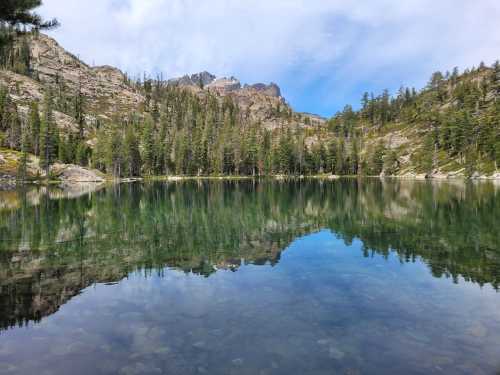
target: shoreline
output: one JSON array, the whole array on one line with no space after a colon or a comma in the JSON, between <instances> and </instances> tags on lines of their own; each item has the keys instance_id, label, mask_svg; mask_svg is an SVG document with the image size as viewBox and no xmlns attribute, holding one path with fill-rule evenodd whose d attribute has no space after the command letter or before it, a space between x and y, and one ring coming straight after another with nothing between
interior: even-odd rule
<instances>
[{"instance_id":1,"label":"shoreline","mask_svg":"<svg viewBox=\"0 0 500 375\"><path fill-rule=\"evenodd\" d=\"M450 181L457 182L461 181L465 182L472 181L500 181L500 172L489 176L483 175L472 177L467 177L459 175L435 175L415 174L376 176L362 175L364 176L354 175L282 175L244 176L181 176L177 175L124 178L106 178L102 180L42 180L44 179L36 180L20 181L13 177L0 176L0 190L6 190L15 189L24 186L37 186L41 187L52 186L57 187L91 185L97 185L116 184L140 182L168 182L191 181L228 181L251 180L279 180L277 181L310 179L323 180L354 179L378 179L382 180L389 179L424 181Z\"/></svg>"}]
</instances>

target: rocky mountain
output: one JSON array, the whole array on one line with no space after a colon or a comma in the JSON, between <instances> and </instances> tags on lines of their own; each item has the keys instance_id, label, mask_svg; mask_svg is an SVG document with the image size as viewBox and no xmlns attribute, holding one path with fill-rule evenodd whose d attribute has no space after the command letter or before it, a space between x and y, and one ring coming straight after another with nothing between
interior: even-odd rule
<instances>
[{"instance_id":1,"label":"rocky mountain","mask_svg":"<svg viewBox=\"0 0 500 375\"><path fill-rule=\"evenodd\" d=\"M0 85L7 87L12 98L18 105L21 113L27 113L28 109L27 103L33 100L41 100L45 91L50 88L56 92L61 93L68 99L76 95L84 95L86 108L86 121L90 126L99 121L108 121L117 116L147 111L148 104L145 96L127 76L118 69L107 65L92 67L87 64L58 44L56 40L43 34L27 37L30 53L30 67L32 78L3 69L0 70ZM243 86L235 77L219 78L207 72L202 72L168 80L165 84L178 86L196 92L202 97L207 90L220 97L231 96L244 112L249 112L253 121L260 121L270 128L278 126L281 120L274 114L276 108L281 107L293 113L296 124L305 126L307 116L314 122L323 123L324 119L294 112L281 95L279 87L273 83L266 85L261 83ZM54 112L58 127L76 130L75 120L61 110Z\"/></svg>"},{"instance_id":2,"label":"rocky mountain","mask_svg":"<svg viewBox=\"0 0 500 375\"><path fill-rule=\"evenodd\" d=\"M387 89L379 95L365 93L362 99L362 107L355 112L349 105L329 120L329 126L336 136L344 137L352 148L353 140L357 142L359 166L363 174L373 175L444 179L453 178L481 178L500 179L500 61L489 66L483 63L461 72L456 67L451 71L433 73L427 85L418 92L415 88L401 87L395 95L390 95Z\"/></svg>"},{"instance_id":3,"label":"rocky mountain","mask_svg":"<svg viewBox=\"0 0 500 375\"><path fill-rule=\"evenodd\" d=\"M144 96L136 89L127 83L126 76L119 70L110 66L90 67L75 56L65 50L53 39L43 34L29 37L30 58L32 78L6 70L0 70L0 85L7 87L12 100L18 104L19 110L23 113L27 112L28 103L33 100L42 100L45 91L49 88L69 98L80 93L85 97L88 115L87 121L92 124L97 119L110 119L118 113L128 112L138 110L144 101ZM76 124L73 118L59 110L55 110L55 115L58 126L62 128L76 129Z\"/></svg>"},{"instance_id":4,"label":"rocky mountain","mask_svg":"<svg viewBox=\"0 0 500 375\"><path fill-rule=\"evenodd\" d=\"M251 121L262 123L267 129L275 129L283 124L283 120L276 115L277 109L288 111L292 114L292 120L288 125L294 127L306 127L325 124L327 120L320 116L311 114L294 112L281 94L281 90L277 84L273 83L266 84L262 83L250 84L242 84L236 77L218 77L205 71L198 73L168 80L167 83L174 86L186 88L202 96L207 92L214 94L220 97L230 96L237 103L243 113L248 113Z\"/></svg>"},{"instance_id":5,"label":"rocky mountain","mask_svg":"<svg viewBox=\"0 0 500 375\"><path fill-rule=\"evenodd\" d=\"M250 84L252 85L246 84L242 87L241 83L237 78L233 77L228 78L224 77L219 78L211 73L205 71L198 73L168 80L168 84L183 87L197 87L216 92L222 95L227 95L231 93L235 94L243 90L254 90L269 96L279 98L281 97L281 91L278 85L274 83L266 84L262 83Z\"/></svg>"},{"instance_id":6,"label":"rocky mountain","mask_svg":"<svg viewBox=\"0 0 500 375\"><path fill-rule=\"evenodd\" d=\"M44 115L46 93L51 93L54 105L52 117L58 129L50 140L51 164L58 162L92 167L115 177L135 177L143 175L329 175L393 176L425 178L476 177L500 178L500 62L489 67L484 64L460 73L457 68L451 73L435 73L427 86L420 90L402 87L395 96L386 91L379 95L365 93L359 111L348 105L328 120L313 114L295 112L283 97L279 86L274 83L242 84L236 77L218 77L206 71L167 80L146 78L134 81L117 69L109 66L92 67L62 48L54 39L42 34L21 33L10 48L3 48L1 61L7 61L0 70L0 146L9 150L0 152L0 174L15 174L21 161L23 125L30 132L28 119L33 102L39 103L40 116ZM28 156L28 168L34 176L43 175L36 157ZM29 142L28 152L40 156L33 145L37 142ZM41 135L29 134L41 142Z\"/></svg>"},{"instance_id":7,"label":"rocky mountain","mask_svg":"<svg viewBox=\"0 0 500 375\"><path fill-rule=\"evenodd\" d=\"M229 102L236 106L236 112L231 111L231 122L247 127L253 124L263 129L274 131L285 126L290 129L305 129L312 126L324 124L326 120L318 116L295 112L281 95L281 89L274 83L241 84L235 77L218 77L206 71L164 81L151 79L133 80L118 69L110 66L90 66L71 53L67 51L52 38L40 33L27 33L19 36L2 59L13 62L0 68L0 97L5 90L7 100L0 112L5 112L4 123L0 124L0 145L11 149L0 162L0 175L15 175L22 157L15 151L21 151L21 133L9 124L9 117L15 113L21 123L25 124L29 122L30 109L35 101L39 104L40 117L44 112L44 98L50 91L54 104L52 116L58 129L58 137L66 142L72 143L72 137L83 137L87 149L84 164L100 167L104 171L105 156L98 163L90 155L98 142L100 130L111 129L112 125L121 124L122 129L132 122L144 120L155 113L161 112L174 121L172 111L184 111L183 106L192 104L178 102L173 110L167 103L167 92L175 92L174 96L181 99L183 90L197 96L204 107L214 97L221 111ZM32 176L44 176L44 169L39 167L39 159L31 155L28 159L28 174ZM63 158L67 163L76 164L75 144L70 145L70 154ZM55 154L61 154L61 147L54 147ZM224 116L221 112L217 121L221 122ZM178 117L176 121L190 122ZM142 132L137 131L136 136L141 138Z\"/></svg>"}]
</instances>

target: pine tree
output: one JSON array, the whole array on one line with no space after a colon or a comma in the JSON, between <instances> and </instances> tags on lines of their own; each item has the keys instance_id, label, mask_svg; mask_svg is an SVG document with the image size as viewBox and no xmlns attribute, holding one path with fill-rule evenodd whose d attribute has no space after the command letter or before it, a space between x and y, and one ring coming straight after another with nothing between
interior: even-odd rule
<instances>
[{"instance_id":1,"label":"pine tree","mask_svg":"<svg viewBox=\"0 0 500 375\"><path fill-rule=\"evenodd\" d=\"M495 168L497 171L500 167L500 136L497 136L497 139L494 146L495 152L494 163L495 161Z\"/></svg>"},{"instance_id":2,"label":"pine tree","mask_svg":"<svg viewBox=\"0 0 500 375\"><path fill-rule=\"evenodd\" d=\"M272 157L271 153L272 143L272 139L271 134L269 130L264 129L263 137L262 142L259 147L259 155L258 159L259 171L259 175L268 175L272 174Z\"/></svg>"},{"instance_id":3,"label":"pine tree","mask_svg":"<svg viewBox=\"0 0 500 375\"><path fill-rule=\"evenodd\" d=\"M368 116L368 108L370 101L368 92L364 92L361 102L362 106L363 117L366 119Z\"/></svg>"},{"instance_id":4,"label":"pine tree","mask_svg":"<svg viewBox=\"0 0 500 375\"><path fill-rule=\"evenodd\" d=\"M433 136L431 132L430 132L425 135L423 143L421 150L417 154L416 164L427 174L431 174L435 166L434 165L434 161L435 141Z\"/></svg>"},{"instance_id":5,"label":"pine tree","mask_svg":"<svg viewBox=\"0 0 500 375\"><path fill-rule=\"evenodd\" d=\"M356 138L355 137L352 141L351 147L350 158L350 165L351 163L350 173L353 175L357 175L359 170L359 153L358 142Z\"/></svg>"},{"instance_id":6,"label":"pine tree","mask_svg":"<svg viewBox=\"0 0 500 375\"><path fill-rule=\"evenodd\" d=\"M84 141L79 141L76 146L75 152L75 156L74 158L76 162L76 164L84 166L88 166L88 156L89 152L87 147Z\"/></svg>"},{"instance_id":7,"label":"pine tree","mask_svg":"<svg viewBox=\"0 0 500 375\"><path fill-rule=\"evenodd\" d=\"M253 176L257 175L259 155L259 150L257 136L257 131L255 126L252 126L250 130L249 134L247 138L246 151L246 161L247 171Z\"/></svg>"},{"instance_id":8,"label":"pine tree","mask_svg":"<svg viewBox=\"0 0 500 375\"><path fill-rule=\"evenodd\" d=\"M338 156L337 153L337 144L333 139L329 141L327 151L327 159L326 166L327 164L326 171L335 174L337 173L336 169Z\"/></svg>"},{"instance_id":9,"label":"pine tree","mask_svg":"<svg viewBox=\"0 0 500 375\"><path fill-rule=\"evenodd\" d=\"M472 177L475 172L476 172L477 162L477 154L475 150L471 147L469 147L465 152L465 173L466 177Z\"/></svg>"},{"instance_id":10,"label":"pine tree","mask_svg":"<svg viewBox=\"0 0 500 375\"><path fill-rule=\"evenodd\" d=\"M197 117L195 130L194 128L193 133L193 172L198 176L203 174L206 170L206 146L203 137L203 118L201 112L200 112Z\"/></svg>"},{"instance_id":11,"label":"pine tree","mask_svg":"<svg viewBox=\"0 0 500 375\"><path fill-rule=\"evenodd\" d=\"M378 175L383 171L384 161L385 152L386 152L384 144L380 141L375 148L369 163L370 174L373 175Z\"/></svg>"},{"instance_id":12,"label":"pine tree","mask_svg":"<svg viewBox=\"0 0 500 375\"><path fill-rule=\"evenodd\" d=\"M39 156L40 152L40 133L41 123L39 113L38 103L34 100L31 104L30 110L28 118L29 118L29 128L31 139L31 147L30 151L35 155Z\"/></svg>"},{"instance_id":13,"label":"pine tree","mask_svg":"<svg viewBox=\"0 0 500 375\"><path fill-rule=\"evenodd\" d=\"M384 168L385 174L390 176L396 174L398 170L399 166L399 161L397 155L397 154L394 150L390 150L386 155L384 159Z\"/></svg>"},{"instance_id":14,"label":"pine tree","mask_svg":"<svg viewBox=\"0 0 500 375\"><path fill-rule=\"evenodd\" d=\"M59 160L64 163L70 163L74 162L74 159L72 154L70 150L67 150L71 147L69 145L71 141L71 140L65 141L67 140L63 137L59 139L58 150L58 160Z\"/></svg>"},{"instance_id":15,"label":"pine tree","mask_svg":"<svg viewBox=\"0 0 500 375\"><path fill-rule=\"evenodd\" d=\"M106 171L106 157L108 140L108 136L103 129L98 130L96 138L97 140L92 153L92 161L91 163L92 167L104 172Z\"/></svg>"},{"instance_id":16,"label":"pine tree","mask_svg":"<svg viewBox=\"0 0 500 375\"><path fill-rule=\"evenodd\" d=\"M10 102L7 88L3 86L0 86L0 130L4 130L8 129L8 125L9 109Z\"/></svg>"},{"instance_id":17,"label":"pine tree","mask_svg":"<svg viewBox=\"0 0 500 375\"><path fill-rule=\"evenodd\" d=\"M495 99L495 101L499 101L500 99L500 61L498 60L494 63L491 76L491 84L493 91Z\"/></svg>"},{"instance_id":18,"label":"pine tree","mask_svg":"<svg viewBox=\"0 0 500 375\"><path fill-rule=\"evenodd\" d=\"M107 173L117 178L122 177L123 165L123 141L121 132L114 126L110 133L106 146L105 154L106 168Z\"/></svg>"},{"instance_id":19,"label":"pine tree","mask_svg":"<svg viewBox=\"0 0 500 375\"><path fill-rule=\"evenodd\" d=\"M85 105L85 98L83 94L82 89L81 77L79 76L78 86L77 87L77 91L74 100L74 106L75 120L78 126L78 138L80 142L84 139L85 117L84 109Z\"/></svg>"},{"instance_id":20,"label":"pine tree","mask_svg":"<svg viewBox=\"0 0 500 375\"><path fill-rule=\"evenodd\" d=\"M144 125L141 143L142 151L142 156L144 171L146 175L150 175L153 173L154 161L154 132L153 123L151 118L147 118Z\"/></svg>"},{"instance_id":21,"label":"pine tree","mask_svg":"<svg viewBox=\"0 0 500 375\"><path fill-rule=\"evenodd\" d=\"M20 157L17 173L17 179L20 181L26 181L28 174L28 151L30 147L29 136L28 130L25 126L22 130L21 143L20 149L21 153L21 159Z\"/></svg>"},{"instance_id":22,"label":"pine tree","mask_svg":"<svg viewBox=\"0 0 500 375\"><path fill-rule=\"evenodd\" d=\"M0 4L0 23L4 22L12 26L25 25L40 29L48 29L56 27L59 25L58 21L55 19L49 21L45 21L37 14L32 10L42 5L42 0L3 0Z\"/></svg>"},{"instance_id":23,"label":"pine tree","mask_svg":"<svg viewBox=\"0 0 500 375\"><path fill-rule=\"evenodd\" d=\"M141 164L141 157L139 147L139 143L132 126L128 126L125 132L123 151L124 149L124 156L125 174L132 177L136 176L140 176Z\"/></svg>"},{"instance_id":24,"label":"pine tree","mask_svg":"<svg viewBox=\"0 0 500 375\"><path fill-rule=\"evenodd\" d=\"M337 144L337 153L335 169L335 174L340 175L344 175L345 173L345 146L343 138L340 138Z\"/></svg>"},{"instance_id":25,"label":"pine tree","mask_svg":"<svg viewBox=\"0 0 500 375\"><path fill-rule=\"evenodd\" d=\"M14 149L19 150L21 145L22 130L21 128L22 126L16 106L14 106L14 110L9 114L9 123L8 140L8 144L10 148Z\"/></svg>"},{"instance_id":26,"label":"pine tree","mask_svg":"<svg viewBox=\"0 0 500 375\"><path fill-rule=\"evenodd\" d=\"M53 113L53 98L51 90L47 88L44 100L44 115L41 127L40 148L40 166L45 169L45 174L46 178L49 178L50 167L54 160L56 147L55 140L55 125Z\"/></svg>"}]
</instances>

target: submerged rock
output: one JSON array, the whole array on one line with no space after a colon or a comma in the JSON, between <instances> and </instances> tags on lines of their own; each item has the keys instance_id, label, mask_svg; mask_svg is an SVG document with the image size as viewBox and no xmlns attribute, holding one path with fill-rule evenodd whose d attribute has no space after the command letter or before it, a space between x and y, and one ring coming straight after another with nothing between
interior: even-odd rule
<instances>
[{"instance_id":1,"label":"submerged rock","mask_svg":"<svg viewBox=\"0 0 500 375\"><path fill-rule=\"evenodd\" d=\"M345 353L337 348L332 346L329 349L329 356L334 359L339 360L343 359L345 357Z\"/></svg>"},{"instance_id":2,"label":"submerged rock","mask_svg":"<svg viewBox=\"0 0 500 375\"><path fill-rule=\"evenodd\" d=\"M232 360L232 364L236 366L241 366L243 363L243 359L241 358L236 358Z\"/></svg>"},{"instance_id":3,"label":"submerged rock","mask_svg":"<svg viewBox=\"0 0 500 375\"><path fill-rule=\"evenodd\" d=\"M488 332L486 327L482 324L480 323L476 323L467 330L467 333L472 336L480 338L482 338L486 336Z\"/></svg>"}]
</instances>

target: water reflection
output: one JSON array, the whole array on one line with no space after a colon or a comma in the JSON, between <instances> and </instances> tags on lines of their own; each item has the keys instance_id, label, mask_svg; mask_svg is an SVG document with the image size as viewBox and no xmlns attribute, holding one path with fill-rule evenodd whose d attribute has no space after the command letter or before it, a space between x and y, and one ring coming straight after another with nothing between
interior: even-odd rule
<instances>
[{"instance_id":1,"label":"water reflection","mask_svg":"<svg viewBox=\"0 0 500 375\"><path fill-rule=\"evenodd\" d=\"M500 237L500 206L497 187L492 183L472 184L366 180L340 180L327 182L301 181L190 182L119 185L81 192L70 198L65 191L41 188L0 195L0 372L72 374L215 373L219 374L362 373L494 373L498 368L500 333Z\"/></svg>"},{"instance_id":2,"label":"water reflection","mask_svg":"<svg viewBox=\"0 0 500 375\"><path fill-rule=\"evenodd\" d=\"M118 185L70 199L63 198L64 194L41 189L0 196L3 209L0 213L0 327L4 328L40 319L57 311L60 306L83 289L95 283L115 282L138 270L162 275L165 266L208 277L220 269L237 270L242 264L273 265L279 262L282 251L297 237L328 228L348 244L360 238L364 256L396 254L401 262L413 262L418 258L427 264L433 276L491 285L498 290L500 277L500 202L497 198L498 190L493 183L467 184L365 180L342 180L331 182L192 182ZM17 202L12 209L10 202Z\"/></svg>"}]
</instances>

